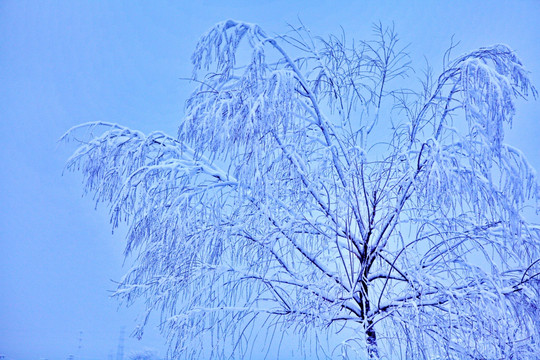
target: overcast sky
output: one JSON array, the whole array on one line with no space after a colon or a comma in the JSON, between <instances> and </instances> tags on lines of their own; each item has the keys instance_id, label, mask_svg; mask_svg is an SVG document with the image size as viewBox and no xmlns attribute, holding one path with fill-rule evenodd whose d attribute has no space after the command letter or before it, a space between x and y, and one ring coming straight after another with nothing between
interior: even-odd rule
<instances>
[{"instance_id":1,"label":"overcast sky","mask_svg":"<svg viewBox=\"0 0 540 360\"><path fill-rule=\"evenodd\" d=\"M344 29L350 38L369 39L372 22L393 23L404 43L411 43L409 49L416 68L423 67L425 57L437 69L452 36L461 42L455 54L497 43L506 43L516 51L532 74L533 83L540 88L540 1L389 1L155 1L143 3L87 1L4 1L0 2L0 209L0 352L9 359L26 360L43 358L63 360L73 353L77 358L103 359L116 354L121 328L125 327L127 336L136 324L138 308L126 309L109 297L115 283L127 269L122 267L123 231L111 235L107 211L102 207L95 211L91 197L82 197L81 176L62 172L66 160L74 149L73 144L58 144L57 140L69 128L82 122L101 120L115 122L145 131L162 130L174 135L182 115L183 104L190 91L189 84L179 78L191 76L190 55L199 36L216 22L230 18L258 23L269 33L284 32L287 23L298 24L298 17L315 33L323 35ZM540 101L519 102L514 128L507 134L507 142L521 148L536 169L540 171ZM141 341L126 338L125 353L148 348L164 354L164 341L151 326Z\"/></svg>"}]
</instances>

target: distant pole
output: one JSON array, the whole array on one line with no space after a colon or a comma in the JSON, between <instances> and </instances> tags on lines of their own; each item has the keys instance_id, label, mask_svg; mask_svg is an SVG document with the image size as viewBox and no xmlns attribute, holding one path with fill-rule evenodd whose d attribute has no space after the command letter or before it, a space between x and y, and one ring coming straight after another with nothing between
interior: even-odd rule
<instances>
[{"instance_id":1,"label":"distant pole","mask_svg":"<svg viewBox=\"0 0 540 360\"><path fill-rule=\"evenodd\" d=\"M81 330L79 333L78 343L77 356L80 360L82 357L81 358L82 341L82 336L83 332Z\"/></svg>"},{"instance_id":2,"label":"distant pole","mask_svg":"<svg viewBox=\"0 0 540 360\"><path fill-rule=\"evenodd\" d=\"M120 334L118 346L116 360L123 360L124 354L124 327L122 327L120 331Z\"/></svg>"}]
</instances>

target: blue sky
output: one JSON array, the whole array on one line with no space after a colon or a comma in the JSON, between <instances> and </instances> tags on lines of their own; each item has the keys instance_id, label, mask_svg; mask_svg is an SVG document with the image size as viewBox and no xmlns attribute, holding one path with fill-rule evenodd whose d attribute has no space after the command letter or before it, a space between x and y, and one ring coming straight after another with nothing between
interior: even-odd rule
<instances>
[{"instance_id":1,"label":"blue sky","mask_svg":"<svg viewBox=\"0 0 540 360\"><path fill-rule=\"evenodd\" d=\"M417 70L423 66L425 57L437 70L452 36L461 43L454 54L497 43L506 43L516 51L532 74L533 83L540 88L539 1L375 1L167 1L139 3L124 2L72 1L39 2L3 0L0 5L0 157L2 164L0 176L0 353L11 359L66 359L70 353L82 358L104 359L116 352L120 331L124 326L128 334L133 327L139 308L125 309L108 296L123 273L123 229L111 235L107 211L100 207L96 212L91 197L82 197L81 176L62 172L65 163L75 145L58 144L57 140L68 128L83 122L100 120L119 123L145 131L162 130L174 135L182 115L183 104L190 91L189 84L178 78L191 76L190 55L199 36L216 22L229 18L258 23L269 33L286 31L286 23L297 23L298 17L315 33L323 35L340 31L340 24L350 37L361 39L369 37L372 22L394 23L404 43L411 43L409 50ZM506 141L522 149L536 169L540 171L540 101L519 102L514 125ZM126 352L149 348L164 354L163 340L151 326L141 341L126 339ZM82 347L78 349L81 330Z\"/></svg>"}]
</instances>

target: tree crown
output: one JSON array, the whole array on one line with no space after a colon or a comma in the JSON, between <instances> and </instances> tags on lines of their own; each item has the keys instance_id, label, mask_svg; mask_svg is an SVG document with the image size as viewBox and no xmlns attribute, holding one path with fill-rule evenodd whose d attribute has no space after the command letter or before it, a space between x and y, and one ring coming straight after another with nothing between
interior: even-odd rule
<instances>
[{"instance_id":1,"label":"tree crown","mask_svg":"<svg viewBox=\"0 0 540 360\"><path fill-rule=\"evenodd\" d=\"M248 356L256 344L282 344L278 334L294 333L306 356L327 358L365 356L372 358L537 358L539 337L540 227L525 220L524 208L540 198L536 174L520 150L504 143L504 127L514 119L517 98L537 95L522 64L510 47L499 45L483 48L452 59L448 50L440 76L427 71L417 90L410 89L412 65L394 30L376 24L374 41L347 42L345 36L315 37L302 26L283 36L269 36L257 25L230 20L217 24L200 38L192 58L196 88L186 103L186 112L176 139L158 131L147 135L116 124L101 122L81 125L68 131L66 139L86 131L86 137L67 165L84 173L87 191L94 193L96 201L110 204L113 228L123 221L129 225L126 254L136 254L135 265L121 281L116 294L129 303L140 297L146 300L148 312L158 310L174 356L213 358Z\"/></svg>"}]
</instances>

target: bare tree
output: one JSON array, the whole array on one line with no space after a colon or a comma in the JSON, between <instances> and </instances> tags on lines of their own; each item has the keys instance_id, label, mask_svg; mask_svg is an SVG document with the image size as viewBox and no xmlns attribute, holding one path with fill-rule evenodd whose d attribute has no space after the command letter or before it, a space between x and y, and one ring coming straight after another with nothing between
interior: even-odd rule
<instances>
[{"instance_id":1,"label":"bare tree","mask_svg":"<svg viewBox=\"0 0 540 360\"><path fill-rule=\"evenodd\" d=\"M96 201L110 204L113 228L125 221L128 225L126 253L136 255L134 266L121 281L116 294L128 304L141 297L150 311L161 313L162 329L170 340L172 355L184 358L248 358L255 347L266 349L282 344L284 334L294 334L305 357L411 359L538 359L540 345L540 226L527 222L523 212L530 204L538 210L539 188L534 172L520 150L504 143L504 125L512 123L516 98L537 94L515 52L503 45L482 48L451 60L450 50L445 54L443 69L438 77L428 70L422 82L411 76L410 60L392 28L374 26L374 41L349 42L345 36L315 37L303 27L293 28L284 36L269 36L257 25L229 20L216 25L201 38L192 57L196 89L188 100L177 138L157 132L147 135L113 123L86 123L70 130L66 137L83 142L68 163L69 168L84 173L87 191L95 194Z\"/></svg>"}]
</instances>

